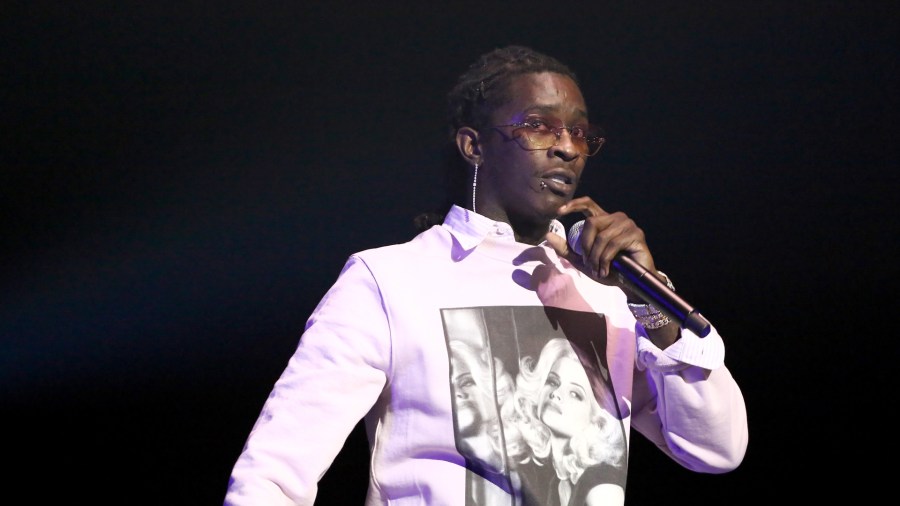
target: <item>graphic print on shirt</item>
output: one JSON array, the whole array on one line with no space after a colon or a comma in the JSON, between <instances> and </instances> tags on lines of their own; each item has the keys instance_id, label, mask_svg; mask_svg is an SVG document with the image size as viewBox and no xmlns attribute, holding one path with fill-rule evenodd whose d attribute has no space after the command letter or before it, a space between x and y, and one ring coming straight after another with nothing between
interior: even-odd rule
<instances>
[{"instance_id":1,"label":"graphic print on shirt","mask_svg":"<svg viewBox=\"0 0 900 506\"><path fill-rule=\"evenodd\" d=\"M456 447L467 463L466 506L512 505L517 506L553 506L584 505L588 493L604 496L605 504L623 504L627 458L626 439L606 361L606 322L602 314L538 306L512 306L445 309L441 311L449 357Z\"/></svg>"}]
</instances>

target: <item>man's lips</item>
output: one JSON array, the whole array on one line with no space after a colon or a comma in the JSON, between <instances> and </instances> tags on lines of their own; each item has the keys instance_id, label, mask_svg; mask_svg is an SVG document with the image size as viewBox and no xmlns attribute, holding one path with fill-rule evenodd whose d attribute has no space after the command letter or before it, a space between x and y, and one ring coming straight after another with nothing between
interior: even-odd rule
<instances>
[{"instance_id":1,"label":"man's lips","mask_svg":"<svg viewBox=\"0 0 900 506\"><path fill-rule=\"evenodd\" d=\"M555 193L567 195L574 191L575 179L572 175L564 171L558 171L545 174L541 176L542 184Z\"/></svg>"}]
</instances>

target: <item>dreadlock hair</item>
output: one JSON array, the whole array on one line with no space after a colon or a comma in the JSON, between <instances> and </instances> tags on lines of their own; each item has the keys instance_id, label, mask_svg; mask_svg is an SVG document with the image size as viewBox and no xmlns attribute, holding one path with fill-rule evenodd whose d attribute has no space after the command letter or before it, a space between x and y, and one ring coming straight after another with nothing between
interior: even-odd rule
<instances>
[{"instance_id":1,"label":"dreadlock hair","mask_svg":"<svg viewBox=\"0 0 900 506\"><path fill-rule=\"evenodd\" d=\"M524 46L511 45L483 53L459 78L447 96L449 137L442 154L445 176L447 200L438 211L422 213L413 220L417 230L423 231L442 222L447 209L453 204L462 205L466 195L466 180L470 176L467 165L461 160L455 144L456 131L465 125L479 130L490 126L491 113L509 100L509 84L514 78L524 74L551 72L567 76L578 85L579 81L573 71L557 59Z\"/></svg>"}]
</instances>

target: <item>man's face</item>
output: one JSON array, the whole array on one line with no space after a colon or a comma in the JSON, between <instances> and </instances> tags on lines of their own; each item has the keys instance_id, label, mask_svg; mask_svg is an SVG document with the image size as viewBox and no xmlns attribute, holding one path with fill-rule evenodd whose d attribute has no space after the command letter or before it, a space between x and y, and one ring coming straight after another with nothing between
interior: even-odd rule
<instances>
[{"instance_id":1,"label":"man's face","mask_svg":"<svg viewBox=\"0 0 900 506\"><path fill-rule=\"evenodd\" d=\"M545 149L529 150L523 148L523 139L516 139L516 127L484 127L480 133L479 139L482 151L482 165L479 169L477 187L479 204L478 212L494 219L515 224L540 224L555 218L557 209L573 197L584 168L586 157L581 154L573 143L568 131L563 130L557 143ZM579 88L570 78L554 73L518 75L509 85L510 100L496 110L492 116L492 125L509 125L522 122L543 121L554 127L586 126L588 122L585 102Z\"/></svg>"}]
</instances>

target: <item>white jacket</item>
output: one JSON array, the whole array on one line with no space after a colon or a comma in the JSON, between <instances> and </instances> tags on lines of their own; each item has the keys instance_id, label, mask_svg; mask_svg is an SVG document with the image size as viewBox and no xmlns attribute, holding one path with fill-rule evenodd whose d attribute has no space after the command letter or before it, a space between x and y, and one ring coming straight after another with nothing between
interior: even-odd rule
<instances>
[{"instance_id":1,"label":"white jacket","mask_svg":"<svg viewBox=\"0 0 900 506\"><path fill-rule=\"evenodd\" d=\"M532 246L515 242L511 227L454 206L443 223L406 242L352 254L338 278L311 315L297 349L271 393L233 469L224 504L234 506L313 505L319 482L359 420L365 418L371 453L367 505L474 505L491 495L510 493L542 505L540 498L556 492L564 471L552 472L553 457L513 459L513 449L499 449L506 463L479 462L478 454L465 449L463 427L470 418L461 402L462 383L454 383L458 367L451 364L451 341L481 344L481 354L517 378L525 367L522 357L538 358L541 344L553 338L587 334L605 383L614 394L613 411L624 438L624 465L632 426L684 467L698 472L721 473L735 469L743 459L748 439L746 412L742 394L724 364L724 344L715 327L704 339L682 329L682 338L663 351L651 344L629 311L622 290L596 283L556 255L548 245ZM528 482L510 477L519 462L527 462L553 484L552 490L521 490L547 481ZM497 432L508 446L517 430L505 420ZM498 380L492 384L495 413L502 417L500 390ZM624 478L609 478L624 487Z\"/></svg>"}]
</instances>

